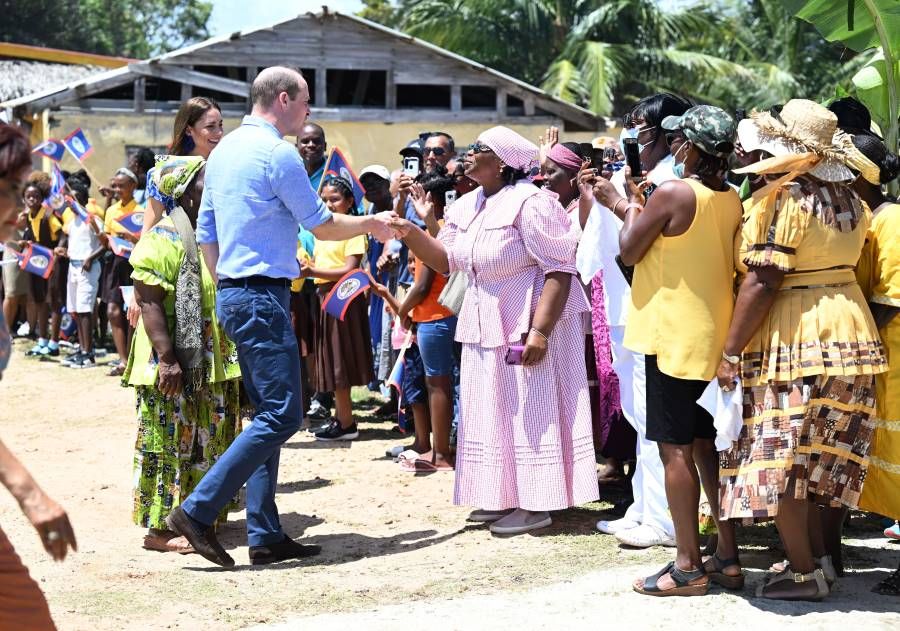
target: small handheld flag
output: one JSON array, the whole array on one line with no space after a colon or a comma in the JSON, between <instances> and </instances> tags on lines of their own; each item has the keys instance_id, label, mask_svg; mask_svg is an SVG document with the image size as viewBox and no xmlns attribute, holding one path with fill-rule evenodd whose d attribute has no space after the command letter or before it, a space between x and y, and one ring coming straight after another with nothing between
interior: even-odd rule
<instances>
[{"instance_id":1,"label":"small handheld flag","mask_svg":"<svg viewBox=\"0 0 900 631\"><path fill-rule=\"evenodd\" d=\"M90 222L90 214L73 196L66 196L65 199L66 206L68 206L83 222Z\"/></svg>"},{"instance_id":2,"label":"small handheld flag","mask_svg":"<svg viewBox=\"0 0 900 631\"><path fill-rule=\"evenodd\" d=\"M66 202L64 193L65 181L61 171L57 165L53 163L51 171L51 186L49 195L45 198L44 203L54 214L61 215L66 206Z\"/></svg>"},{"instance_id":3,"label":"small handheld flag","mask_svg":"<svg viewBox=\"0 0 900 631\"><path fill-rule=\"evenodd\" d=\"M53 252L48 248L31 242L22 255L19 262L20 269L39 276L45 279L49 278L53 270L55 259Z\"/></svg>"},{"instance_id":4,"label":"small handheld flag","mask_svg":"<svg viewBox=\"0 0 900 631\"><path fill-rule=\"evenodd\" d=\"M61 315L60 334L63 339L68 340L74 337L77 332L77 321L67 312L65 306L60 309Z\"/></svg>"},{"instance_id":5,"label":"small handheld flag","mask_svg":"<svg viewBox=\"0 0 900 631\"><path fill-rule=\"evenodd\" d=\"M49 138L36 146L32 152L37 153L56 162L61 161L64 155L66 147L61 141L55 139Z\"/></svg>"},{"instance_id":6,"label":"small handheld flag","mask_svg":"<svg viewBox=\"0 0 900 631\"><path fill-rule=\"evenodd\" d=\"M347 273L338 281L329 293L323 304L323 310L339 320L343 321L347 310L353 299L364 292L370 285L370 278L364 270L357 269Z\"/></svg>"},{"instance_id":7,"label":"small handheld flag","mask_svg":"<svg viewBox=\"0 0 900 631\"><path fill-rule=\"evenodd\" d=\"M364 196L365 190L351 168L350 165L339 148L334 147L331 151L326 161L320 186L320 193L322 187L329 177L340 177L351 183L355 200L357 207L362 203Z\"/></svg>"},{"instance_id":8,"label":"small handheld flag","mask_svg":"<svg viewBox=\"0 0 900 631\"><path fill-rule=\"evenodd\" d=\"M66 147L79 162L91 155L93 148L87 139L82 129L78 128L68 135L63 141Z\"/></svg>"},{"instance_id":9,"label":"small handheld flag","mask_svg":"<svg viewBox=\"0 0 900 631\"><path fill-rule=\"evenodd\" d=\"M109 246L115 255L129 259L134 248L134 244L123 238L115 236L111 236L109 239Z\"/></svg>"},{"instance_id":10,"label":"small handheld flag","mask_svg":"<svg viewBox=\"0 0 900 631\"><path fill-rule=\"evenodd\" d=\"M144 212L143 210L139 210L124 215L115 220L125 231L135 235L139 235L143 228Z\"/></svg>"}]
</instances>

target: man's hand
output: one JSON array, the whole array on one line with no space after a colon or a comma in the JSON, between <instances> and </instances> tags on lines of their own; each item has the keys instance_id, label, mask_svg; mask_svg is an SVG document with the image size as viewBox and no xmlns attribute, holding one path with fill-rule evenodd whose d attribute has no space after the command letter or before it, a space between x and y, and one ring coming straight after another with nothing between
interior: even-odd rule
<instances>
[{"instance_id":1,"label":"man's hand","mask_svg":"<svg viewBox=\"0 0 900 631\"><path fill-rule=\"evenodd\" d=\"M54 254L57 256L62 257L67 257L67 250L65 247L57 246L54 250Z\"/></svg>"},{"instance_id":2,"label":"man's hand","mask_svg":"<svg viewBox=\"0 0 900 631\"><path fill-rule=\"evenodd\" d=\"M396 236L396 238L401 239L405 238L409 233L413 226L411 222L403 218L396 217L391 221L390 226Z\"/></svg>"},{"instance_id":3,"label":"man's hand","mask_svg":"<svg viewBox=\"0 0 900 631\"><path fill-rule=\"evenodd\" d=\"M63 561L67 555L69 546L73 551L77 551L77 542L71 524L65 511L42 491L38 489L31 497L26 498L21 505L24 513L38 533L45 549L55 561Z\"/></svg>"},{"instance_id":4,"label":"man's hand","mask_svg":"<svg viewBox=\"0 0 900 631\"><path fill-rule=\"evenodd\" d=\"M392 221L398 217L393 211L384 211L371 216L369 219L370 224L369 231L376 240L384 243L394 238L394 230L392 226Z\"/></svg>"},{"instance_id":5,"label":"man's hand","mask_svg":"<svg viewBox=\"0 0 900 631\"><path fill-rule=\"evenodd\" d=\"M397 186L399 195L405 197L409 194L412 187L415 183L415 179L404 173L400 175Z\"/></svg>"}]
</instances>

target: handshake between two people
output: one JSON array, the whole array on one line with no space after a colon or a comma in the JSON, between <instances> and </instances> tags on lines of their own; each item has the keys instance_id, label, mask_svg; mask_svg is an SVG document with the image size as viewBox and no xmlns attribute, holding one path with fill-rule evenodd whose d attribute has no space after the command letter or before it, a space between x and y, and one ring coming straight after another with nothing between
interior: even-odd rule
<instances>
[{"instance_id":1,"label":"handshake between two people","mask_svg":"<svg viewBox=\"0 0 900 631\"><path fill-rule=\"evenodd\" d=\"M369 217L369 222L368 231L374 238L383 243L395 239L401 239L405 238L414 226L411 222L399 216L393 211L383 211Z\"/></svg>"}]
</instances>

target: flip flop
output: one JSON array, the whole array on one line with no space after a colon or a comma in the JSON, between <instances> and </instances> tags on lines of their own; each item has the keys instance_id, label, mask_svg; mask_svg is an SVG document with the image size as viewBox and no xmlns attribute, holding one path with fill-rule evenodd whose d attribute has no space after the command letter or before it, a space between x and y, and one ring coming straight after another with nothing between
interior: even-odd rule
<instances>
[{"instance_id":1,"label":"flip flop","mask_svg":"<svg viewBox=\"0 0 900 631\"><path fill-rule=\"evenodd\" d=\"M428 473L454 471L453 467L440 467L427 460L421 459L405 459L400 462L400 467L402 471L413 473Z\"/></svg>"},{"instance_id":2,"label":"flip flop","mask_svg":"<svg viewBox=\"0 0 900 631\"><path fill-rule=\"evenodd\" d=\"M408 460L415 460L419 458L421 454L413 449L407 449L401 453L396 457L396 461L402 464Z\"/></svg>"}]
</instances>

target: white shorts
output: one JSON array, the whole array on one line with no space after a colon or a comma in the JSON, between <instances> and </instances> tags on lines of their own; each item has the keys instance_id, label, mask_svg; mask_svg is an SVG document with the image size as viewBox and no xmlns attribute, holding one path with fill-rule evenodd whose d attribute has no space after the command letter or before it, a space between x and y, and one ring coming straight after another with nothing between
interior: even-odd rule
<instances>
[{"instance_id":1,"label":"white shorts","mask_svg":"<svg viewBox=\"0 0 900 631\"><path fill-rule=\"evenodd\" d=\"M99 289L101 266L99 262L94 262L89 272L85 273L81 268L82 261L71 261L68 270L67 295L67 310L69 314L80 313L93 313Z\"/></svg>"}]
</instances>

